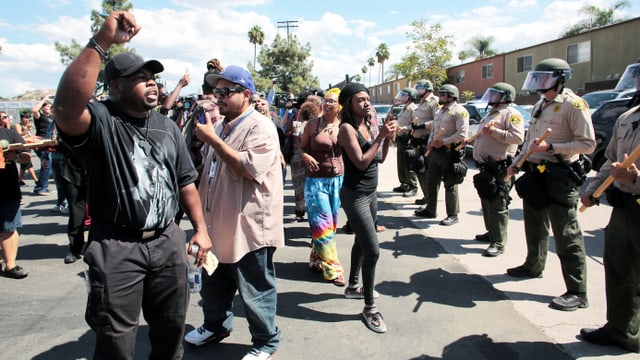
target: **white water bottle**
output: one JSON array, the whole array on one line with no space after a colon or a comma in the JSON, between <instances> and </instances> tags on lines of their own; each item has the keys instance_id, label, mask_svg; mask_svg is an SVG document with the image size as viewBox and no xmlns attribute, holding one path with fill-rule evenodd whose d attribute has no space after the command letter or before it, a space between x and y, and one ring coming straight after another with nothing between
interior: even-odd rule
<instances>
[{"instance_id":1,"label":"white water bottle","mask_svg":"<svg viewBox=\"0 0 640 360\"><path fill-rule=\"evenodd\" d=\"M187 260L188 264L188 271L187 276L189 291L192 293L196 293L201 290L202 282L202 267L196 266L196 256L199 248L197 244L192 245L192 250Z\"/></svg>"}]
</instances>

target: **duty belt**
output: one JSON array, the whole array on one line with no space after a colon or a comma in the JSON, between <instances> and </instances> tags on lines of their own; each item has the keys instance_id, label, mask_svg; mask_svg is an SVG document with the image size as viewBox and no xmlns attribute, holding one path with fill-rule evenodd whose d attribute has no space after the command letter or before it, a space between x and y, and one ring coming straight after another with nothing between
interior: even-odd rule
<instances>
[{"instance_id":1,"label":"duty belt","mask_svg":"<svg viewBox=\"0 0 640 360\"><path fill-rule=\"evenodd\" d=\"M485 171L490 167L495 167L496 169L503 170L507 168L507 167L511 165L511 162L507 159L504 160L496 161L491 165L487 163L481 163L476 161L475 163L477 168L481 171Z\"/></svg>"},{"instance_id":2,"label":"duty belt","mask_svg":"<svg viewBox=\"0 0 640 360\"><path fill-rule=\"evenodd\" d=\"M455 148L460 144L456 143L452 143L454 144L444 145L438 148L433 148L433 150L431 151L442 153L444 153L455 150Z\"/></svg>"}]
</instances>

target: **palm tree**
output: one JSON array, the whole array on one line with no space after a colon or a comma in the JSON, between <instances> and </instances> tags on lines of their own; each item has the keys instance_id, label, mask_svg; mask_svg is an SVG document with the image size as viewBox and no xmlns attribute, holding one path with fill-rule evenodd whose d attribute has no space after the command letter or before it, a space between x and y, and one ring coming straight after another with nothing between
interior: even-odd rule
<instances>
[{"instance_id":1,"label":"palm tree","mask_svg":"<svg viewBox=\"0 0 640 360\"><path fill-rule=\"evenodd\" d=\"M493 36L483 36L479 35L474 37L467 42L468 48L464 50L459 53L459 59L463 60L469 57L475 57L475 60L478 60L496 55L496 51L491 48L491 46L495 39Z\"/></svg>"},{"instance_id":2,"label":"palm tree","mask_svg":"<svg viewBox=\"0 0 640 360\"><path fill-rule=\"evenodd\" d=\"M369 70L369 86L371 86L371 75L372 69L375 64L375 59L372 57L371 57L367 60L367 64L370 69Z\"/></svg>"},{"instance_id":3,"label":"palm tree","mask_svg":"<svg viewBox=\"0 0 640 360\"><path fill-rule=\"evenodd\" d=\"M248 38L249 36L250 43L254 45L254 58L253 67L255 71L256 65L256 57L257 45L261 45L264 43L264 39L265 35L260 26L258 25L254 25L250 30L248 33Z\"/></svg>"},{"instance_id":4,"label":"palm tree","mask_svg":"<svg viewBox=\"0 0 640 360\"><path fill-rule=\"evenodd\" d=\"M365 75L367 72L368 68L366 65L362 67L361 69L362 75L363 73L362 79L364 82Z\"/></svg>"},{"instance_id":5,"label":"palm tree","mask_svg":"<svg viewBox=\"0 0 640 360\"><path fill-rule=\"evenodd\" d=\"M387 44L385 43L381 43L376 50L376 54L377 60L381 65L381 70L380 74L381 84L384 80L384 62L389 59L390 55L389 48Z\"/></svg>"},{"instance_id":6,"label":"palm tree","mask_svg":"<svg viewBox=\"0 0 640 360\"><path fill-rule=\"evenodd\" d=\"M562 37L566 37L575 35L593 29L613 24L624 20L616 17L615 16L615 11L625 8L630 6L630 1L626 0L619 0L610 7L603 9L596 6L587 6L582 8L581 12L586 13L588 18L579 22L571 27L560 36Z\"/></svg>"}]
</instances>

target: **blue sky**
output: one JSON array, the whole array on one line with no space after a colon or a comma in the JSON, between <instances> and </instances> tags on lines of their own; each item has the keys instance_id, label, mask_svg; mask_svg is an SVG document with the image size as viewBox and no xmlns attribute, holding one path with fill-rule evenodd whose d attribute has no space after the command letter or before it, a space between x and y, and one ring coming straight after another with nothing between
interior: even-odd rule
<instances>
[{"instance_id":1,"label":"blue sky","mask_svg":"<svg viewBox=\"0 0 640 360\"><path fill-rule=\"evenodd\" d=\"M215 0L133 0L134 14L143 28L131 43L143 57L159 59L166 67L162 77L171 89L187 68L192 76L192 83L182 94L198 93L207 60L216 56L224 65L235 64L244 66L253 61L253 45L249 43L247 33L253 25L260 25L265 33L265 43L270 45L276 34L286 35L285 30L277 27L277 21L296 20L298 27L292 30L303 44L310 43L313 75L319 78L322 87L342 81L345 74L358 75L369 57L375 57L375 49L382 41L389 45L391 57L385 64L385 72L406 53L410 42L406 35L413 20L423 19L430 25L438 23L443 26L443 34L455 37L452 65L459 64L457 54L474 35L495 36L494 48L500 52L511 51L554 39L572 24L585 17L579 10L588 4L608 9L615 0L544 1L540 0L502 0L429 2L335 1ZM53 42L70 43L71 38L85 44L90 36L90 9L100 9L100 0L25 0L3 2L4 11L0 12L0 44L4 50L0 57L0 97L13 97L33 89L54 89L64 68L54 47ZM631 7L624 9L618 16L629 18L640 16L640 4L632 2ZM377 63L370 73L372 85L378 82L379 67ZM362 81L369 86L369 72Z\"/></svg>"}]
</instances>

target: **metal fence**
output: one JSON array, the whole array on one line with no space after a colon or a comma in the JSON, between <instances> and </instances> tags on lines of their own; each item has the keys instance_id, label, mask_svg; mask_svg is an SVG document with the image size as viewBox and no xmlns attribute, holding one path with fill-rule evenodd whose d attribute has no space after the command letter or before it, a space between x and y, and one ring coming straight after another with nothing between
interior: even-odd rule
<instances>
[{"instance_id":1,"label":"metal fence","mask_svg":"<svg viewBox=\"0 0 640 360\"><path fill-rule=\"evenodd\" d=\"M11 120L11 125L15 124L20 121L20 113L23 111L27 111L31 112L32 107L40 101L0 101L0 111L3 111L9 115Z\"/></svg>"}]
</instances>

